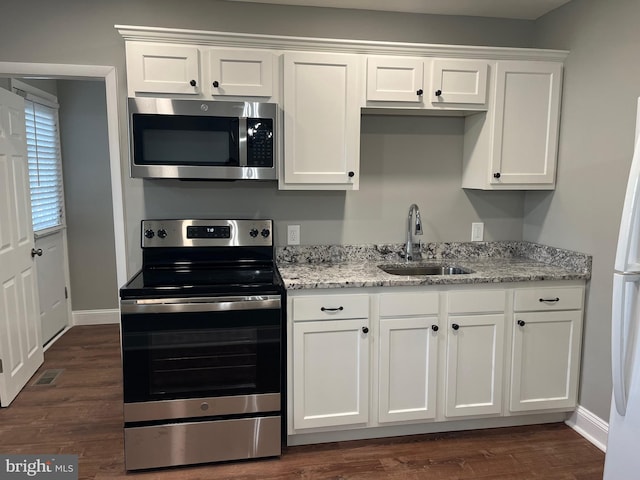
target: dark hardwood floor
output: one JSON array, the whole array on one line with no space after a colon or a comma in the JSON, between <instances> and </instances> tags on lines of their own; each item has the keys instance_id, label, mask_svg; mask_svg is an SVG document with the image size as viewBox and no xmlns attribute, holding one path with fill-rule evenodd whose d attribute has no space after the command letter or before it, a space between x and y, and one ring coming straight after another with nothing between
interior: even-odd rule
<instances>
[{"instance_id":1,"label":"dark hardwood floor","mask_svg":"<svg viewBox=\"0 0 640 480\"><path fill-rule=\"evenodd\" d=\"M114 325L73 327L45 353L45 363L39 370L65 368L53 386L27 386L9 408L0 409L0 452L29 454L62 453L79 455L79 472L82 479L116 479L125 477L131 480L266 479L398 479L515 479L594 480L602 478L604 454L564 424L556 424L336 443L285 448L282 458L191 467L186 467L126 474L123 461L122 394L118 327Z\"/></svg>"}]
</instances>

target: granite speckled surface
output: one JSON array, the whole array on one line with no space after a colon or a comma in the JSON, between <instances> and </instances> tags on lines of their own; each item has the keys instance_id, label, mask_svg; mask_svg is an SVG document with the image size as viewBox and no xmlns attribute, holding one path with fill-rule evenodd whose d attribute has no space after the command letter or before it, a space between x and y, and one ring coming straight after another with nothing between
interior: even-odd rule
<instances>
[{"instance_id":1,"label":"granite speckled surface","mask_svg":"<svg viewBox=\"0 0 640 480\"><path fill-rule=\"evenodd\" d=\"M580 253L528 242L516 241L496 242L454 242L426 243L421 246L422 260L410 263L414 265L426 264L431 265L460 266L473 272L461 275L419 275L413 276L389 274L378 268L378 265L406 264L401 256L404 244L364 245L323 245L278 247L276 251L277 263L287 290L304 289L433 285L489 283L553 280L588 280L591 275L591 256Z\"/></svg>"}]
</instances>

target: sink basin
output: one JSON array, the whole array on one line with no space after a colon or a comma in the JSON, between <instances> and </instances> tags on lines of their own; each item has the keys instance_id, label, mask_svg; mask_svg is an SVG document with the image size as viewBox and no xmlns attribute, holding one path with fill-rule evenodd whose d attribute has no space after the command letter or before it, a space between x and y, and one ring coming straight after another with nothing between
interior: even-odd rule
<instances>
[{"instance_id":1,"label":"sink basin","mask_svg":"<svg viewBox=\"0 0 640 480\"><path fill-rule=\"evenodd\" d=\"M456 275L474 273L470 270L457 266L427 265L414 265L409 264L405 265L379 265L378 268L379 268L387 273L395 275Z\"/></svg>"}]
</instances>

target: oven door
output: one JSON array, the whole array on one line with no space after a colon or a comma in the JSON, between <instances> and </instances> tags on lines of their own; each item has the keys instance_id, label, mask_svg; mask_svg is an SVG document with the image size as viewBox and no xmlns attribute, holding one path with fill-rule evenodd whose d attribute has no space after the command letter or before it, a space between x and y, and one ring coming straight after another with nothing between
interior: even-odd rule
<instances>
[{"instance_id":1,"label":"oven door","mask_svg":"<svg viewBox=\"0 0 640 480\"><path fill-rule=\"evenodd\" d=\"M123 379L125 411L130 404L153 402L171 411L178 404L180 409L195 409L196 415L184 411L181 417L249 412L246 405L266 400L270 406L252 407L258 411L280 411L282 318L281 311L281 297L277 295L145 300L121 300ZM129 421L143 421L152 419L134 415ZM201 398L222 410L209 409L209 403L201 403Z\"/></svg>"}]
</instances>

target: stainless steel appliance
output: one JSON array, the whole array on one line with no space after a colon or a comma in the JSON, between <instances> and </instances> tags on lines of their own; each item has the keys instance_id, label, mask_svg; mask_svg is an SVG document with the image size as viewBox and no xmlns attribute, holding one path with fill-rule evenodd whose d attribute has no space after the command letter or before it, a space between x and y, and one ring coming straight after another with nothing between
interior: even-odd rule
<instances>
[{"instance_id":1,"label":"stainless steel appliance","mask_svg":"<svg viewBox=\"0 0 640 480\"><path fill-rule=\"evenodd\" d=\"M143 268L120 290L124 401L125 467L130 470L281 455L283 362L283 287L273 256L273 228L271 220L144 220L142 224Z\"/></svg>"},{"instance_id":2,"label":"stainless steel appliance","mask_svg":"<svg viewBox=\"0 0 640 480\"><path fill-rule=\"evenodd\" d=\"M131 176L135 178L219 179L226 180L277 180L277 152L278 108L276 104L253 102L239 102L184 100L165 98L128 98L131 149Z\"/></svg>"}]
</instances>

